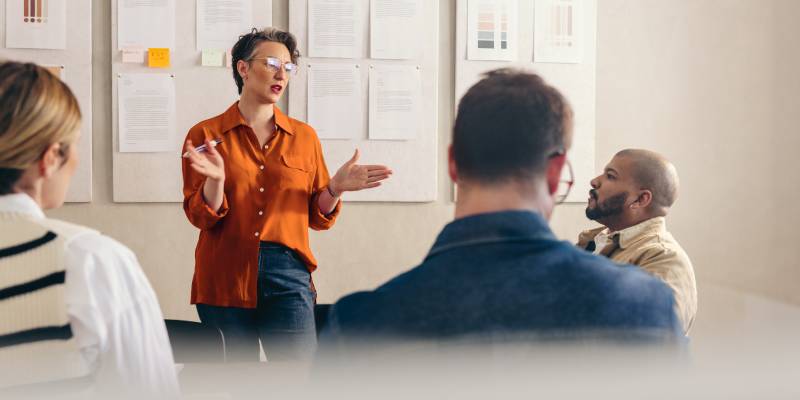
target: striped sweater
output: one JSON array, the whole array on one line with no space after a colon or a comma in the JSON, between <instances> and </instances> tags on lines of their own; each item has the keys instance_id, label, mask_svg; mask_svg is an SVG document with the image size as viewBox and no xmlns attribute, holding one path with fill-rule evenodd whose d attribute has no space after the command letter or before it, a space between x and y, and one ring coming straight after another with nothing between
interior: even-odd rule
<instances>
[{"instance_id":1,"label":"striped sweater","mask_svg":"<svg viewBox=\"0 0 800 400\"><path fill-rule=\"evenodd\" d=\"M0 388L57 381L85 376L89 373L71 329L65 301L65 243L67 238L82 231L79 227L57 221L33 220L21 215L10 213L0 213Z\"/></svg>"}]
</instances>

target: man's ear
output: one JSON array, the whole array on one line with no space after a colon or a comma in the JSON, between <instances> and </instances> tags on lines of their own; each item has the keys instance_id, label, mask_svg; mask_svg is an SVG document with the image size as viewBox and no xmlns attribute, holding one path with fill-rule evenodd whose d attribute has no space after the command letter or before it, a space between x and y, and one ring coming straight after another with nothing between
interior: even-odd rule
<instances>
[{"instance_id":1,"label":"man's ear","mask_svg":"<svg viewBox=\"0 0 800 400\"><path fill-rule=\"evenodd\" d=\"M60 167L62 158L61 151L61 144L57 143L49 145L38 162L40 176L47 178L51 177Z\"/></svg>"},{"instance_id":2,"label":"man's ear","mask_svg":"<svg viewBox=\"0 0 800 400\"><path fill-rule=\"evenodd\" d=\"M648 208L651 204L653 199L653 195L651 191L647 189L640 191L638 195L636 200L632 203L631 203L630 207L634 209L639 208L643 209Z\"/></svg>"},{"instance_id":3,"label":"man's ear","mask_svg":"<svg viewBox=\"0 0 800 400\"><path fill-rule=\"evenodd\" d=\"M566 161L566 154L560 154L555 156L548 158L547 165L546 176L549 194L554 195L558 189L559 183L561 179L562 170L564 165Z\"/></svg>"},{"instance_id":4,"label":"man's ear","mask_svg":"<svg viewBox=\"0 0 800 400\"><path fill-rule=\"evenodd\" d=\"M456 164L453 151L453 147L451 144L448 148L448 169L449 175L452 181L456 184L458 176Z\"/></svg>"}]
</instances>

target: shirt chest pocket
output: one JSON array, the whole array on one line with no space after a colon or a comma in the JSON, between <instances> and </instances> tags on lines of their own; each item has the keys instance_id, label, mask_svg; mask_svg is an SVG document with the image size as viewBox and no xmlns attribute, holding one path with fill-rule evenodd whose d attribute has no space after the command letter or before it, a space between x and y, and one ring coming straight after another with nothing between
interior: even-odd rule
<instances>
[{"instance_id":1,"label":"shirt chest pocket","mask_svg":"<svg viewBox=\"0 0 800 400\"><path fill-rule=\"evenodd\" d=\"M279 183L281 188L288 189L299 189L309 191L311 187L311 183L314 171L314 166L312 161L308 158L303 156L285 155L280 155L280 168Z\"/></svg>"}]
</instances>

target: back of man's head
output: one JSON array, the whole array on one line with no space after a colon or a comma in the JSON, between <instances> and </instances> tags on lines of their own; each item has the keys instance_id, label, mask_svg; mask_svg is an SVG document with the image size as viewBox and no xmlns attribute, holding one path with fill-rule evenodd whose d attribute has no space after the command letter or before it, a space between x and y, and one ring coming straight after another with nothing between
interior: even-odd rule
<instances>
[{"instance_id":1,"label":"back of man's head","mask_svg":"<svg viewBox=\"0 0 800 400\"><path fill-rule=\"evenodd\" d=\"M526 182L542 176L546 170L548 157L554 152L568 150L571 139L572 111L570 106L558 90L550 86L537 74L511 69L501 69L487 72L483 79L469 89L460 101L454 129L452 149L459 180L465 180L480 184L492 184L516 181Z\"/></svg>"},{"instance_id":2,"label":"back of man's head","mask_svg":"<svg viewBox=\"0 0 800 400\"><path fill-rule=\"evenodd\" d=\"M674 165L663 156L655 152L642 149L626 149L617 153L615 157L628 159L632 168L630 172L633 178L640 188L649 189L652 193L652 210L657 215L665 215L677 199L679 183L678 175Z\"/></svg>"}]
</instances>

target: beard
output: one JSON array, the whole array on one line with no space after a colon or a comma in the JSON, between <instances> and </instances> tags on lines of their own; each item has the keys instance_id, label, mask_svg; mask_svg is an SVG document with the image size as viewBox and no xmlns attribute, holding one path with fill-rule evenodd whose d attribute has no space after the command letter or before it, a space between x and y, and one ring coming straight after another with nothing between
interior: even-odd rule
<instances>
[{"instance_id":1,"label":"beard","mask_svg":"<svg viewBox=\"0 0 800 400\"><path fill-rule=\"evenodd\" d=\"M591 197L595 200L595 206L593 207L587 205L585 212L587 218L594 221L618 215L622 213L624 209L625 201L628 196L627 192L618 193L601 202L598 200L596 191L593 188L590 192Z\"/></svg>"}]
</instances>

